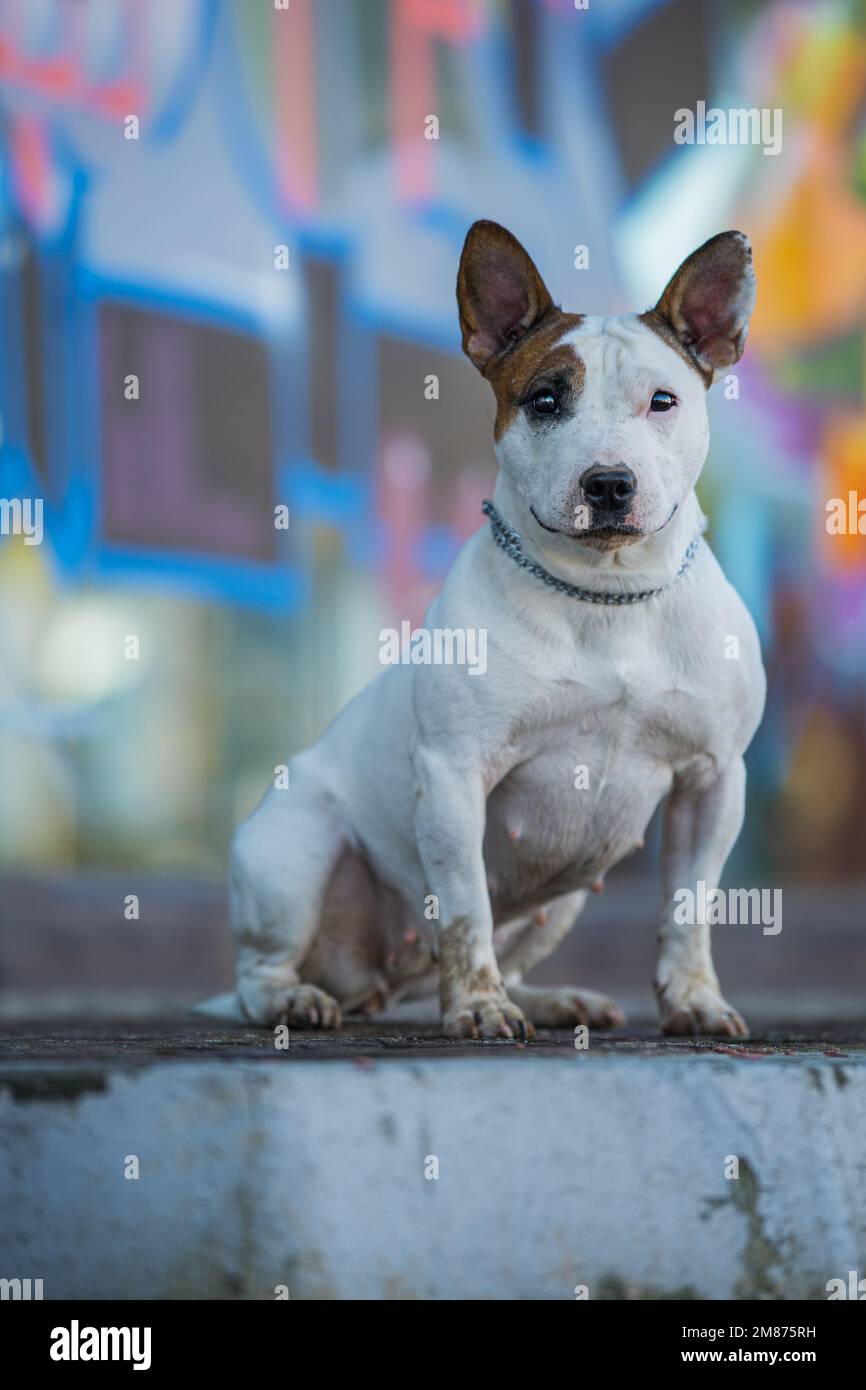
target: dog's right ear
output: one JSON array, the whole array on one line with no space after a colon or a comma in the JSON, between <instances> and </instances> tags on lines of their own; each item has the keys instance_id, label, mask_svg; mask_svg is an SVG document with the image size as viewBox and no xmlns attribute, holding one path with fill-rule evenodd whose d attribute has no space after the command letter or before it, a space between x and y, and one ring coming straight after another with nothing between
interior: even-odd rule
<instances>
[{"instance_id":1,"label":"dog's right ear","mask_svg":"<svg viewBox=\"0 0 866 1390\"><path fill-rule=\"evenodd\" d=\"M744 233L733 230L715 235L686 259L668 283L654 310L669 324L708 382L718 370L738 361L742 354L755 301L755 276L750 242Z\"/></svg>"},{"instance_id":2,"label":"dog's right ear","mask_svg":"<svg viewBox=\"0 0 866 1390\"><path fill-rule=\"evenodd\" d=\"M469 230L462 253L457 282L457 293L463 350L483 375L493 359L513 345L553 307L552 299L534 263L517 239L503 227L493 221L476 221Z\"/></svg>"}]
</instances>

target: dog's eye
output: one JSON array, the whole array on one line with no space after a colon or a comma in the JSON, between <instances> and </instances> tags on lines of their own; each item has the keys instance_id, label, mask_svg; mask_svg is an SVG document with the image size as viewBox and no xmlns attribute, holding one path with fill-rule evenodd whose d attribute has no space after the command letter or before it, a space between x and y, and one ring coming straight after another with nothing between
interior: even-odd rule
<instances>
[{"instance_id":1,"label":"dog's eye","mask_svg":"<svg viewBox=\"0 0 866 1390\"><path fill-rule=\"evenodd\" d=\"M674 396L669 392L662 390L658 390L653 394L650 406L650 410L654 412L664 412L670 410L676 403Z\"/></svg>"},{"instance_id":2,"label":"dog's eye","mask_svg":"<svg viewBox=\"0 0 866 1390\"><path fill-rule=\"evenodd\" d=\"M555 414L558 407L557 399L554 393L548 389L544 389L537 392L531 399L530 404L532 409L536 414L547 416Z\"/></svg>"}]
</instances>

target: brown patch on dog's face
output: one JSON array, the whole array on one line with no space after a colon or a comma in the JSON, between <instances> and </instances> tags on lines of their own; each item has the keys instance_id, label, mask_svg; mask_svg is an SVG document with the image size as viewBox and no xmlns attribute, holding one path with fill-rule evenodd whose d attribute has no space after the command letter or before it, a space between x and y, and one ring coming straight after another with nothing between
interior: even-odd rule
<instances>
[{"instance_id":1,"label":"brown patch on dog's face","mask_svg":"<svg viewBox=\"0 0 866 1390\"><path fill-rule=\"evenodd\" d=\"M585 375L584 363L572 346L561 341L567 332L581 324L582 316L553 309L537 327L508 352L492 361L484 373L493 388L497 402L494 436L498 442L522 408L527 408L534 423L542 428L571 414L582 389ZM557 402L556 413L549 415L532 414L532 401L543 391L551 391Z\"/></svg>"},{"instance_id":2,"label":"brown patch on dog's face","mask_svg":"<svg viewBox=\"0 0 866 1390\"><path fill-rule=\"evenodd\" d=\"M490 381L497 398L495 437L498 442L521 408L529 406L532 422L541 428L568 413L583 385L584 367L573 348L560 342L567 332L581 324L582 315L565 313L555 305L536 267L524 248L506 229L491 221L476 222L468 233L461 258L457 288L463 348L480 372ZM546 387L556 400L556 409L548 416L530 411L534 391Z\"/></svg>"}]
</instances>

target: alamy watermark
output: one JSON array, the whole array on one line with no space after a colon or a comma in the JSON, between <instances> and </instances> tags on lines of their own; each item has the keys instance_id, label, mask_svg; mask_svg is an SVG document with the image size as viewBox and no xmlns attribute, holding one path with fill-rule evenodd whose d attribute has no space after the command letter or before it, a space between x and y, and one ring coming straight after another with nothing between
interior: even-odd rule
<instances>
[{"instance_id":1,"label":"alamy watermark","mask_svg":"<svg viewBox=\"0 0 866 1390\"><path fill-rule=\"evenodd\" d=\"M764 935L778 935L782 929L782 889L708 889L704 880L698 880L695 891L690 888L677 889L674 895L674 921L679 925L762 925Z\"/></svg>"},{"instance_id":2,"label":"alamy watermark","mask_svg":"<svg viewBox=\"0 0 866 1390\"><path fill-rule=\"evenodd\" d=\"M861 498L856 490L848 490L847 498L832 498L827 500L825 508L827 516L825 524L827 533L831 535L866 535L866 497Z\"/></svg>"},{"instance_id":3,"label":"alamy watermark","mask_svg":"<svg viewBox=\"0 0 866 1390\"><path fill-rule=\"evenodd\" d=\"M383 629L379 635L380 648L379 659L383 665L446 665L467 666L469 675L485 674L487 667L487 630L483 628L432 628L413 628L409 620L403 620L399 632L392 628Z\"/></svg>"},{"instance_id":4,"label":"alamy watermark","mask_svg":"<svg viewBox=\"0 0 866 1390\"><path fill-rule=\"evenodd\" d=\"M847 1281L843 1278L838 1277L828 1280L825 1287L828 1301L845 1300L866 1301L866 1278L859 1278L859 1271L848 1270Z\"/></svg>"},{"instance_id":5,"label":"alamy watermark","mask_svg":"<svg viewBox=\"0 0 866 1390\"><path fill-rule=\"evenodd\" d=\"M152 1331L150 1327L81 1326L77 1319L73 1319L69 1327L59 1325L51 1330L50 1358L55 1361L120 1361L131 1362L133 1371L150 1369L151 1363L151 1341Z\"/></svg>"},{"instance_id":6,"label":"alamy watermark","mask_svg":"<svg viewBox=\"0 0 866 1390\"><path fill-rule=\"evenodd\" d=\"M22 535L26 545L39 545L43 539L43 498L0 498L0 536L15 535Z\"/></svg>"},{"instance_id":7,"label":"alamy watermark","mask_svg":"<svg viewBox=\"0 0 866 1390\"><path fill-rule=\"evenodd\" d=\"M706 102L702 100L696 103L696 109L680 108L674 112L674 142L680 145L761 145L763 155L778 155L782 150L783 127L783 112L781 108L708 108Z\"/></svg>"},{"instance_id":8,"label":"alamy watermark","mask_svg":"<svg viewBox=\"0 0 866 1390\"><path fill-rule=\"evenodd\" d=\"M0 1300L22 1301L43 1300L43 1279L17 1278L0 1278Z\"/></svg>"}]
</instances>

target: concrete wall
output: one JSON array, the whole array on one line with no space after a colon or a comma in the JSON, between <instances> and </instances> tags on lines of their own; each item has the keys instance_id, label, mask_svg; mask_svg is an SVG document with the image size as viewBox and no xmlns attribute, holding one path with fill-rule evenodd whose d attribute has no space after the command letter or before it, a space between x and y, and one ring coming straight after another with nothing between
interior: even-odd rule
<instances>
[{"instance_id":1,"label":"concrete wall","mask_svg":"<svg viewBox=\"0 0 866 1390\"><path fill-rule=\"evenodd\" d=\"M503 1055L386 1061L170 1062L133 1069L20 1063L3 1071L0 1106L0 1277L43 1278L46 1298L273 1298L276 1285L287 1285L292 1299L573 1298L575 1285L587 1284L590 1297L824 1298L827 1279L866 1269L866 1063L805 1056L745 1061L722 1055L541 1057L503 1050ZM122 1176L128 1155L139 1157L139 1180ZM727 1155L739 1157L739 1179L724 1178ZM438 1158L439 1179L425 1179L427 1156Z\"/></svg>"}]
</instances>

